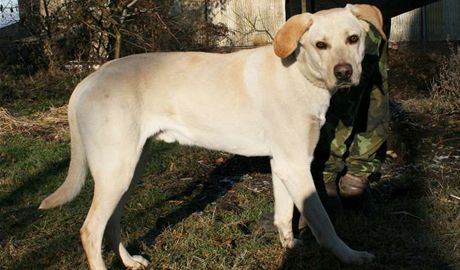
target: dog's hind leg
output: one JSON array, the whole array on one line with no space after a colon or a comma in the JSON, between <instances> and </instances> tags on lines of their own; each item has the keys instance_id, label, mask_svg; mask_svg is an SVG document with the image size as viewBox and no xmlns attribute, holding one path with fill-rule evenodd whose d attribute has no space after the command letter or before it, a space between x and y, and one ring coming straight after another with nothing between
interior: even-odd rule
<instances>
[{"instance_id":1,"label":"dog's hind leg","mask_svg":"<svg viewBox=\"0 0 460 270\"><path fill-rule=\"evenodd\" d=\"M129 269L136 269L148 266L149 261L138 255L130 255L121 241L121 232L120 221L125 203L138 181L142 174L144 170L147 159L150 153L150 142L147 142L144 148L139 161L136 167L134 174L133 179L128 190L122 197L110 219L107 225L106 232L105 230L109 242L112 248L118 255L121 259L124 265Z\"/></svg>"},{"instance_id":2,"label":"dog's hind leg","mask_svg":"<svg viewBox=\"0 0 460 270\"><path fill-rule=\"evenodd\" d=\"M89 134L87 151L88 155L88 161L94 180L94 194L92 203L89 212L81 229L81 237L84 249L91 269L106 269L102 256L102 241L104 232L108 221L114 214L112 224L117 224L122 211L116 211L117 207L121 207L131 185L131 181L134 175L136 167L142 151L142 146L138 145L137 134L126 132L122 129L117 133L103 133ZM146 260L136 257L131 257L122 245L120 254L129 263L134 264L132 268L138 268L143 267ZM112 225L110 229L119 234L119 225ZM112 243L120 238L114 238L112 233Z\"/></svg>"}]
</instances>

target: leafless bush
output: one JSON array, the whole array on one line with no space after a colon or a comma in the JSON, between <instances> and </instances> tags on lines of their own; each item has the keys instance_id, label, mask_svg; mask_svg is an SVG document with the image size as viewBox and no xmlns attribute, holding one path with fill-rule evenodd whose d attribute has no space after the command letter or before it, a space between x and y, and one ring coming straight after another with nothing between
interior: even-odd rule
<instances>
[{"instance_id":1,"label":"leafless bush","mask_svg":"<svg viewBox=\"0 0 460 270\"><path fill-rule=\"evenodd\" d=\"M439 74L437 78L432 81L431 86L432 111L436 113L456 113L460 112L460 47L456 48L452 46L450 55L442 58Z\"/></svg>"},{"instance_id":2,"label":"leafless bush","mask_svg":"<svg viewBox=\"0 0 460 270\"><path fill-rule=\"evenodd\" d=\"M212 24L208 19L207 8L212 7L214 2L223 2L227 0L189 0L185 1L163 0L152 1L146 0L36 0L20 1L22 29L30 33L30 37L24 38L13 47L10 42L9 47L0 49L0 66L9 68L13 66L22 67L27 73L46 68L50 73L55 74L69 66L69 60L78 63L78 67L85 66L90 67L108 60L135 53L158 51L199 50L210 50L217 46L221 40L227 38L229 31L226 26Z\"/></svg>"},{"instance_id":3,"label":"leafless bush","mask_svg":"<svg viewBox=\"0 0 460 270\"><path fill-rule=\"evenodd\" d=\"M199 1L149 0L43 0L22 1L22 9L32 15L21 17L23 25L31 33L43 56L43 61L51 72L56 69L62 69L69 60L76 60L80 63L87 62L91 65L104 62L111 59L135 53L158 51L191 50L207 50L217 45L228 33L228 29L222 25L215 25L209 22L206 17L206 5L218 0Z\"/></svg>"}]
</instances>

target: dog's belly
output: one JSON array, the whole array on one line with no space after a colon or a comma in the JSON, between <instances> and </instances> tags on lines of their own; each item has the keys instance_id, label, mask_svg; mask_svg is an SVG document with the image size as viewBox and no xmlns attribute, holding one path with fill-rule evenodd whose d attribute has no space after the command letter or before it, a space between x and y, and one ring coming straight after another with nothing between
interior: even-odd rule
<instances>
[{"instance_id":1,"label":"dog's belly","mask_svg":"<svg viewBox=\"0 0 460 270\"><path fill-rule=\"evenodd\" d=\"M266 142L262 131L238 129L238 126L233 131L226 130L226 132L198 130L181 126L183 127L180 127L163 130L156 135L155 139L170 143L175 142L185 145L191 145L198 146L213 150L221 151L246 156L265 156L270 155L270 150Z\"/></svg>"}]
</instances>

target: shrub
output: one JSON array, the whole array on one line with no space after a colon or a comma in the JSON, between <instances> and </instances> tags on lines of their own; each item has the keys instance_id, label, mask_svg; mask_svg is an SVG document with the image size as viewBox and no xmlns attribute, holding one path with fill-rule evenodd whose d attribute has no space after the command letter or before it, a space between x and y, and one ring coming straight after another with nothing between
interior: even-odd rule
<instances>
[{"instance_id":1,"label":"shrub","mask_svg":"<svg viewBox=\"0 0 460 270\"><path fill-rule=\"evenodd\" d=\"M26 15L22 15L20 24L22 28L32 36L27 40L32 40L33 54L21 49L26 46L19 42L7 50L0 50L0 63L6 60L14 64L20 64L32 66L34 71L45 67L51 74L62 70L69 61L77 61L81 66L84 62L92 65L130 54L157 51L198 50L210 50L217 46L219 42L227 37L229 31L226 26L213 24L207 20L206 6L219 0L192 0L186 1L162 0L153 1L145 0L70 0L66 1L56 0L40 2L42 1L23 1L22 7Z\"/></svg>"},{"instance_id":2,"label":"shrub","mask_svg":"<svg viewBox=\"0 0 460 270\"><path fill-rule=\"evenodd\" d=\"M431 90L430 95L432 103L431 109L433 113L451 114L460 112L460 47L456 48L452 46L450 55L446 56L442 58L438 76L431 82Z\"/></svg>"}]
</instances>

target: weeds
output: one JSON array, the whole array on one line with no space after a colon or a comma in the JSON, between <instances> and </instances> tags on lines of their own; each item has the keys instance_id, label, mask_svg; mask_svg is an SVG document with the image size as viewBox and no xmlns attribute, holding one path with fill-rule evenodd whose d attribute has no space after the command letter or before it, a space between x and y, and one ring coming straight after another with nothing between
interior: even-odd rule
<instances>
[{"instance_id":1,"label":"weeds","mask_svg":"<svg viewBox=\"0 0 460 270\"><path fill-rule=\"evenodd\" d=\"M431 98L433 105L431 110L435 113L444 113L451 114L460 112L460 47L455 48L451 45L451 54L442 58L440 69L438 77L431 84Z\"/></svg>"},{"instance_id":2,"label":"weeds","mask_svg":"<svg viewBox=\"0 0 460 270\"><path fill-rule=\"evenodd\" d=\"M67 106L65 105L57 108L53 107L44 112L35 112L32 116L24 117L24 116L16 117L12 116L7 109L0 107L0 138L5 137L11 134L21 134L45 136L53 140L60 140L68 138L67 119Z\"/></svg>"},{"instance_id":3,"label":"weeds","mask_svg":"<svg viewBox=\"0 0 460 270\"><path fill-rule=\"evenodd\" d=\"M68 140L67 117L67 101L74 87L84 74L78 73L70 74L62 72L53 76L44 72L38 72L33 75L23 74L16 74L10 70L0 74L0 109L0 140L16 134L22 134L27 136L47 138L52 141L63 141Z\"/></svg>"},{"instance_id":4,"label":"weeds","mask_svg":"<svg viewBox=\"0 0 460 270\"><path fill-rule=\"evenodd\" d=\"M423 98L417 97L413 97L403 101L404 109L410 112L419 113L428 113L437 118L447 115L457 114L460 113L460 47L455 48L453 45L450 45L450 51L449 55L441 55L431 56L437 62L439 67L436 76L430 80L426 81L429 92L428 95Z\"/></svg>"}]
</instances>

